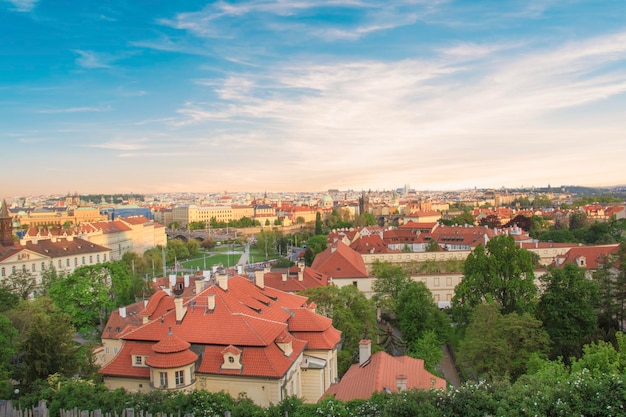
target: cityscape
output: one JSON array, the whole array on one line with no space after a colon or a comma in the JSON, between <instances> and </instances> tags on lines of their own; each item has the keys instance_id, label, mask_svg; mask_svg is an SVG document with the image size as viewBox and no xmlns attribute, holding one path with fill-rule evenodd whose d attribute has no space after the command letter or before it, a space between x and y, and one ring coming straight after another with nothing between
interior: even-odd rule
<instances>
[{"instance_id":1,"label":"cityscape","mask_svg":"<svg viewBox=\"0 0 626 417\"><path fill-rule=\"evenodd\" d=\"M2 114L0 182L0 417L182 417L613 416L626 416L626 170L626 117L626 3L612 0L507 2L446 0L239 0L160 2L117 0L100 1L2 0L0 4L0 110Z\"/></svg>"}]
</instances>

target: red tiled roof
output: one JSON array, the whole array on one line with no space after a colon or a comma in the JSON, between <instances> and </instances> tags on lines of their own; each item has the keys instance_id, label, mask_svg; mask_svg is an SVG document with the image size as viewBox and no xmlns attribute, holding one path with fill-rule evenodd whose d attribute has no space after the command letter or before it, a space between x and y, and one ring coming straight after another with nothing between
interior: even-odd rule
<instances>
[{"instance_id":1,"label":"red tiled roof","mask_svg":"<svg viewBox=\"0 0 626 417\"><path fill-rule=\"evenodd\" d=\"M292 339L292 352L289 357L285 356L283 352L277 345L273 343L265 348L253 347L241 347L241 362L242 366L241 370L222 369L223 359L222 352L225 346L206 346L204 350L202 362L196 372L203 373L229 375L238 375L260 377L268 377L277 378L282 377L293 364L293 360L301 354L306 346L306 342L298 339Z\"/></svg>"},{"instance_id":2,"label":"red tiled roof","mask_svg":"<svg viewBox=\"0 0 626 417\"><path fill-rule=\"evenodd\" d=\"M614 244L612 245L590 246L572 247L561 259L563 260L559 264L561 267L568 262L579 264L578 260L584 257L585 260L584 267L588 269L597 269L600 263L604 261L608 256L617 253L619 249L619 244Z\"/></svg>"},{"instance_id":3,"label":"red tiled roof","mask_svg":"<svg viewBox=\"0 0 626 417\"><path fill-rule=\"evenodd\" d=\"M217 285L212 285L193 297L182 297L186 312L182 319L177 321L173 298L162 291L154 295L145 307L145 312L150 315L151 321L115 336L124 341L125 360L118 355L102 372L112 376L119 372L135 375L137 371L120 371L120 367L129 365L133 351L126 350L127 346L140 348L146 345L155 347L158 352L151 352L148 359L150 366L171 367L193 362L193 352L187 346L195 346L205 351L197 372L270 377L282 377L311 340L312 345L316 348L334 347L340 339L340 333L332 327L332 322L325 317L314 318L315 313L306 308L307 298L268 287L261 289L245 277L235 276L227 281L228 291L224 290ZM240 351L243 368L235 370L222 369L224 349ZM291 342L293 353L287 358L276 342ZM292 319L296 328L306 330L301 338L297 336L298 332L288 332ZM214 297L215 309L208 310L209 294ZM168 336L170 329L176 336Z\"/></svg>"},{"instance_id":4,"label":"red tiled roof","mask_svg":"<svg viewBox=\"0 0 626 417\"><path fill-rule=\"evenodd\" d=\"M368 254L391 253L399 251L389 249L383 240L378 234L373 235L363 236L353 242L349 247L360 254Z\"/></svg>"},{"instance_id":5,"label":"red tiled roof","mask_svg":"<svg viewBox=\"0 0 626 417\"><path fill-rule=\"evenodd\" d=\"M316 270L329 276L335 278L364 278L369 276L366 270L364 262L361 255L346 245L339 241L334 245L328 248L316 256L311 267Z\"/></svg>"},{"instance_id":6,"label":"red tiled roof","mask_svg":"<svg viewBox=\"0 0 626 417\"><path fill-rule=\"evenodd\" d=\"M373 393L387 389L393 392L397 392L397 378L406 378L406 389L446 389L446 381L425 370L422 359L415 359L407 356L397 357L391 356L383 351L374 354L363 365L353 364L339 382L330 386L326 393L344 401L355 399L369 399Z\"/></svg>"},{"instance_id":7,"label":"red tiled roof","mask_svg":"<svg viewBox=\"0 0 626 417\"><path fill-rule=\"evenodd\" d=\"M132 355L149 356L154 354L151 343L126 341L119 352L114 358L113 360L101 368L99 372L105 375L111 375L123 377L148 378L150 377L150 368L143 366L134 366Z\"/></svg>"}]
</instances>

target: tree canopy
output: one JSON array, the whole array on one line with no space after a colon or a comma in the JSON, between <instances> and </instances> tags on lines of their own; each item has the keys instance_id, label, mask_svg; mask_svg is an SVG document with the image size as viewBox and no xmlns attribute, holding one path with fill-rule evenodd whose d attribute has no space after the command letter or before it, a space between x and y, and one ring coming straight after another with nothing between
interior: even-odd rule
<instances>
[{"instance_id":1,"label":"tree canopy","mask_svg":"<svg viewBox=\"0 0 626 417\"><path fill-rule=\"evenodd\" d=\"M580 357L583 345L590 342L597 332L597 317L595 309L598 301L598 291L597 284L585 276L585 270L572 263L566 263L562 269L550 268L547 273L540 278L544 287L537 309L537 318L543 322L543 326L549 335L552 343L551 358L563 357L566 361L571 357Z\"/></svg>"},{"instance_id":2,"label":"tree canopy","mask_svg":"<svg viewBox=\"0 0 626 417\"><path fill-rule=\"evenodd\" d=\"M503 314L515 312L521 313L533 310L536 303L537 289L534 282L534 275L533 258L530 252L516 246L513 237L508 235L501 235L495 237L488 242L486 247L479 245L467 258L464 265L464 277L455 289L455 294L452 301L457 320L462 323L466 321L468 313L474 307L486 301L494 301L499 307Z\"/></svg>"}]
</instances>

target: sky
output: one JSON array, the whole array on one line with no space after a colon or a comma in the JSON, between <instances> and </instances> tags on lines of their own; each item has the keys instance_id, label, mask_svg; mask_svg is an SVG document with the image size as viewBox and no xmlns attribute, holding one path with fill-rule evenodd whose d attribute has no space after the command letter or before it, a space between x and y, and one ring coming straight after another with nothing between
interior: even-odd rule
<instances>
[{"instance_id":1,"label":"sky","mask_svg":"<svg viewBox=\"0 0 626 417\"><path fill-rule=\"evenodd\" d=\"M150 1L140 0L0 0L0 156L0 196L19 196L61 193L252 192L393 189L407 185L418 190L576 185L601 186L626 183L626 1L539 0L535 1L355 0Z\"/></svg>"}]
</instances>

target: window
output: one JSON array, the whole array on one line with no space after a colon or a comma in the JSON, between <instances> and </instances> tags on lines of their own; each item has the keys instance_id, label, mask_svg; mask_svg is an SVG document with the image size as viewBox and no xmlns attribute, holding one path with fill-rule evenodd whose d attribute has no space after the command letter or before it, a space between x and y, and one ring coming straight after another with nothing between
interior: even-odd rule
<instances>
[{"instance_id":1,"label":"window","mask_svg":"<svg viewBox=\"0 0 626 417\"><path fill-rule=\"evenodd\" d=\"M103 262L106 262L107 260L106 254L103 254Z\"/></svg>"},{"instance_id":2,"label":"window","mask_svg":"<svg viewBox=\"0 0 626 417\"><path fill-rule=\"evenodd\" d=\"M175 377L176 385L179 386L184 385L184 370L180 370L182 371L176 371L175 373Z\"/></svg>"},{"instance_id":3,"label":"window","mask_svg":"<svg viewBox=\"0 0 626 417\"><path fill-rule=\"evenodd\" d=\"M45 270L45 262L42 262L41 265L41 269L42 271Z\"/></svg>"},{"instance_id":4,"label":"window","mask_svg":"<svg viewBox=\"0 0 626 417\"><path fill-rule=\"evenodd\" d=\"M166 372L159 372L159 376L160 386L162 388L167 388L168 386L168 376Z\"/></svg>"},{"instance_id":5,"label":"window","mask_svg":"<svg viewBox=\"0 0 626 417\"><path fill-rule=\"evenodd\" d=\"M92 264L93 262L93 257L91 254L89 257L89 264Z\"/></svg>"},{"instance_id":6,"label":"window","mask_svg":"<svg viewBox=\"0 0 626 417\"><path fill-rule=\"evenodd\" d=\"M68 257L66 260L66 266L69 267L70 265L70 260Z\"/></svg>"},{"instance_id":7,"label":"window","mask_svg":"<svg viewBox=\"0 0 626 417\"><path fill-rule=\"evenodd\" d=\"M114 347L114 353L116 356L119 350L118 347Z\"/></svg>"},{"instance_id":8,"label":"window","mask_svg":"<svg viewBox=\"0 0 626 417\"><path fill-rule=\"evenodd\" d=\"M12 273L15 273L16 271L16 266L12 266Z\"/></svg>"},{"instance_id":9,"label":"window","mask_svg":"<svg viewBox=\"0 0 626 417\"><path fill-rule=\"evenodd\" d=\"M77 266L78 264L78 260L76 256L74 259L74 266Z\"/></svg>"},{"instance_id":10,"label":"window","mask_svg":"<svg viewBox=\"0 0 626 417\"><path fill-rule=\"evenodd\" d=\"M85 265L85 256L82 256L82 265Z\"/></svg>"},{"instance_id":11,"label":"window","mask_svg":"<svg viewBox=\"0 0 626 417\"><path fill-rule=\"evenodd\" d=\"M58 261L58 267L61 268L62 266L62 261L60 258Z\"/></svg>"},{"instance_id":12,"label":"window","mask_svg":"<svg viewBox=\"0 0 626 417\"><path fill-rule=\"evenodd\" d=\"M358 282L356 281L354 281L352 282L353 286L358 288Z\"/></svg>"},{"instance_id":13,"label":"window","mask_svg":"<svg viewBox=\"0 0 626 417\"><path fill-rule=\"evenodd\" d=\"M228 357L229 363L234 363L235 361L233 356L230 356Z\"/></svg>"},{"instance_id":14,"label":"window","mask_svg":"<svg viewBox=\"0 0 626 417\"><path fill-rule=\"evenodd\" d=\"M105 346L105 353L107 356L110 352L108 345L106 348Z\"/></svg>"},{"instance_id":15,"label":"window","mask_svg":"<svg viewBox=\"0 0 626 417\"><path fill-rule=\"evenodd\" d=\"M134 365L137 366L142 366L143 364L143 357L141 356L138 355L134 356Z\"/></svg>"},{"instance_id":16,"label":"window","mask_svg":"<svg viewBox=\"0 0 626 417\"><path fill-rule=\"evenodd\" d=\"M99 263L100 263L100 256L98 253L96 257L96 262Z\"/></svg>"},{"instance_id":17,"label":"window","mask_svg":"<svg viewBox=\"0 0 626 417\"><path fill-rule=\"evenodd\" d=\"M34 272L36 271L36 265L34 263L31 265L31 269L33 273Z\"/></svg>"},{"instance_id":18,"label":"window","mask_svg":"<svg viewBox=\"0 0 626 417\"><path fill-rule=\"evenodd\" d=\"M1 276L4 277L6 276L6 271L5 267L2 267L1 272Z\"/></svg>"},{"instance_id":19,"label":"window","mask_svg":"<svg viewBox=\"0 0 626 417\"><path fill-rule=\"evenodd\" d=\"M440 285L439 278L435 278L434 281L434 286L438 286Z\"/></svg>"}]
</instances>

